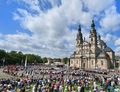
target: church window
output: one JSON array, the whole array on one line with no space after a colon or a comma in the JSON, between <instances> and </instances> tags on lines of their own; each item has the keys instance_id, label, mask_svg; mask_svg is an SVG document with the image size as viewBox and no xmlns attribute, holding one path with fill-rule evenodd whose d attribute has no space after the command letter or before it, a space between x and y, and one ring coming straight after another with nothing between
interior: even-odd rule
<instances>
[{"instance_id":1,"label":"church window","mask_svg":"<svg viewBox=\"0 0 120 92\"><path fill-rule=\"evenodd\" d=\"M103 61L101 61L101 65L103 65Z\"/></svg>"},{"instance_id":2,"label":"church window","mask_svg":"<svg viewBox=\"0 0 120 92\"><path fill-rule=\"evenodd\" d=\"M92 60L92 64L93 66L93 62Z\"/></svg>"},{"instance_id":3,"label":"church window","mask_svg":"<svg viewBox=\"0 0 120 92\"><path fill-rule=\"evenodd\" d=\"M77 59L77 65L79 61Z\"/></svg>"},{"instance_id":4,"label":"church window","mask_svg":"<svg viewBox=\"0 0 120 92\"><path fill-rule=\"evenodd\" d=\"M91 41L93 41L93 38L91 38Z\"/></svg>"}]
</instances>

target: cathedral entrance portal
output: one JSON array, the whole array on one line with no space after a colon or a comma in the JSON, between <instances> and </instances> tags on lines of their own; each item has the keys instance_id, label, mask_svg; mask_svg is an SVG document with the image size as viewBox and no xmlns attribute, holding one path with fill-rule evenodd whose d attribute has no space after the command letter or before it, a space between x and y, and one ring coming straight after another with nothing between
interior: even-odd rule
<instances>
[{"instance_id":1,"label":"cathedral entrance portal","mask_svg":"<svg viewBox=\"0 0 120 92\"><path fill-rule=\"evenodd\" d=\"M82 69L85 69L85 61L82 65Z\"/></svg>"},{"instance_id":2,"label":"cathedral entrance portal","mask_svg":"<svg viewBox=\"0 0 120 92\"><path fill-rule=\"evenodd\" d=\"M82 69L86 69L87 67L87 61L88 61L86 57L84 57L82 58L81 67Z\"/></svg>"}]
</instances>

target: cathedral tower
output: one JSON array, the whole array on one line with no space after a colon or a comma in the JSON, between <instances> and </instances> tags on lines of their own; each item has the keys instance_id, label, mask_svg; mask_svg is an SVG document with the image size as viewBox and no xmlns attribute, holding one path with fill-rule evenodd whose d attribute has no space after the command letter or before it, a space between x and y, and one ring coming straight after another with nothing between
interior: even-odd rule
<instances>
[{"instance_id":1,"label":"cathedral tower","mask_svg":"<svg viewBox=\"0 0 120 92\"><path fill-rule=\"evenodd\" d=\"M91 49L92 53L96 53L97 41L97 35L95 27L94 20L92 20L91 28L90 32L90 36L89 39L90 37Z\"/></svg>"},{"instance_id":2,"label":"cathedral tower","mask_svg":"<svg viewBox=\"0 0 120 92\"><path fill-rule=\"evenodd\" d=\"M95 28L94 20L92 20L90 32L89 39L89 41L88 41L84 39L83 41L83 37L81 31L81 26L79 26L77 34L76 43L76 49L72 55L70 57L70 67L76 69L88 69L86 70L93 69L109 69L113 66L115 59L114 51L109 47L106 44L100 37L101 36L97 37L97 32Z\"/></svg>"},{"instance_id":3,"label":"cathedral tower","mask_svg":"<svg viewBox=\"0 0 120 92\"><path fill-rule=\"evenodd\" d=\"M81 31L81 26L79 25L77 36L76 41L76 53L82 55L82 54L81 50L82 51L83 38ZM80 53L80 52L81 52L81 53Z\"/></svg>"},{"instance_id":4,"label":"cathedral tower","mask_svg":"<svg viewBox=\"0 0 120 92\"><path fill-rule=\"evenodd\" d=\"M97 44L97 35L95 27L94 20L92 20L91 28L90 33L90 45L91 43L90 50L90 57L92 57L94 58L89 61L93 64L90 66L90 68L95 67L97 67L97 58L96 54Z\"/></svg>"},{"instance_id":5,"label":"cathedral tower","mask_svg":"<svg viewBox=\"0 0 120 92\"><path fill-rule=\"evenodd\" d=\"M79 46L83 43L83 39L81 31L81 26L79 25L77 36L76 40L77 44L75 45Z\"/></svg>"}]
</instances>

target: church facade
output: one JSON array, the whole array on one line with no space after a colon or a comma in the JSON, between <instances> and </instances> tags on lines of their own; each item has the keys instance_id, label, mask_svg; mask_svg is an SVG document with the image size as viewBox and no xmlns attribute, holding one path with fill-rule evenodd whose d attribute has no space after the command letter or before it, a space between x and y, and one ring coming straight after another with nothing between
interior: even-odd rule
<instances>
[{"instance_id":1,"label":"church facade","mask_svg":"<svg viewBox=\"0 0 120 92\"><path fill-rule=\"evenodd\" d=\"M76 41L76 49L72 55L70 57L70 67L72 68L87 69L93 69L97 68L104 69L109 69L113 67L114 67L115 59L115 54L113 50L109 47L106 44L101 38L100 35L98 37L95 27L94 20L92 20L92 21L89 37L89 41L87 41L84 39L83 38L82 31L81 33L81 28L79 25Z\"/></svg>"}]
</instances>

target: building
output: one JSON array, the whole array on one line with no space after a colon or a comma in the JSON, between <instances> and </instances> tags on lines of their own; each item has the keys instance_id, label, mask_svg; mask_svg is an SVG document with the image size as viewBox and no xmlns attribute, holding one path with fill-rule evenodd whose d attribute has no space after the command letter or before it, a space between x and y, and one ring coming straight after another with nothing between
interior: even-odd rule
<instances>
[{"instance_id":1,"label":"building","mask_svg":"<svg viewBox=\"0 0 120 92\"><path fill-rule=\"evenodd\" d=\"M79 26L76 40L76 49L72 55L70 57L70 67L74 68L87 69L93 69L97 68L104 69L109 69L114 67L115 59L115 54L113 50L109 47L106 44L101 38L100 35L98 37L97 32L95 28L94 20L92 20L92 21L89 37L89 41L86 41L84 37L84 40L82 34L81 30L81 26Z\"/></svg>"},{"instance_id":2,"label":"building","mask_svg":"<svg viewBox=\"0 0 120 92\"><path fill-rule=\"evenodd\" d=\"M120 71L120 56L115 56L116 63L115 68L115 69L119 69Z\"/></svg>"},{"instance_id":3,"label":"building","mask_svg":"<svg viewBox=\"0 0 120 92\"><path fill-rule=\"evenodd\" d=\"M47 61L49 61L45 64L49 65L54 64L60 65L64 65L64 61L63 58L47 58Z\"/></svg>"}]
</instances>

